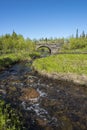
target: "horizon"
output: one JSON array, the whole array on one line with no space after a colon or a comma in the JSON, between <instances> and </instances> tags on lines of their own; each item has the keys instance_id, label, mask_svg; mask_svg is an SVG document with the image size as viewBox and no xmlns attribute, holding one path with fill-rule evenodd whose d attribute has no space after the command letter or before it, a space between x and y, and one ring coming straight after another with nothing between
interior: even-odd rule
<instances>
[{"instance_id":1,"label":"horizon","mask_svg":"<svg viewBox=\"0 0 87 130\"><path fill-rule=\"evenodd\" d=\"M63 39L76 38L76 32L74 36L73 34L67 37L51 37L53 36L49 37L45 37L35 38L31 39L30 37L24 37L23 35L19 33L19 34L15 32L17 31L13 30L11 33L7 33L0 35L0 37L7 35L12 35L13 33L13 32L17 34L18 35L19 35L23 36L24 39L36 40L40 40L44 39L42 40L49 39L47 40L54 39ZM84 31L84 29L81 33L80 35L79 33L79 29L78 32L78 38L82 35L83 31L86 37L87 35ZM78 27L76 30L77 32Z\"/></svg>"},{"instance_id":2,"label":"horizon","mask_svg":"<svg viewBox=\"0 0 87 130\"><path fill-rule=\"evenodd\" d=\"M78 27L78 31L80 35L84 29L86 34L87 32L87 16L86 18L87 11L86 4L87 6L87 2L86 0L82 1L84 0L12 0L14 1L8 0L9 1L4 0L0 0L1 7L0 10L1 21L0 22L0 36L3 35L8 34L12 34L13 30L18 34L24 35L23 36L24 38L37 39L44 38L48 37L46 38L68 38L73 35L75 36L76 34L76 30Z\"/></svg>"}]
</instances>

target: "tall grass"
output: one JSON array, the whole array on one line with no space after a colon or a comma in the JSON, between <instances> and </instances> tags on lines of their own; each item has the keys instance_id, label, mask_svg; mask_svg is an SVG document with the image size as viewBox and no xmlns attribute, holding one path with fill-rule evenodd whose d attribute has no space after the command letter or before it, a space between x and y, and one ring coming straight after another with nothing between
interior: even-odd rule
<instances>
[{"instance_id":1,"label":"tall grass","mask_svg":"<svg viewBox=\"0 0 87 130\"><path fill-rule=\"evenodd\" d=\"M51 73L57 72L58 73L70 73L83 74L87 74L87 54L58 54L60 55L56 55L44 58L38 59L34 61L33 66L37 71L43 71Z\"/></svg>"}]
</instances>

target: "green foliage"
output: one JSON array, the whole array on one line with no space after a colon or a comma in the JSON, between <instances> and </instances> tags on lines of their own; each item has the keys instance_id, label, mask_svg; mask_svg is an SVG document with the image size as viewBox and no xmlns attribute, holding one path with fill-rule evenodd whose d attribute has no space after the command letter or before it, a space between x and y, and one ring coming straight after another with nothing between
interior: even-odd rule
<instances>
[{"instance_id":1,"label":"green foliage","mask_svg":"<svg viewBox=\"0 0 87 130\"><path fill-rule=\"evenodd\" d=\"M20 61L26 60L30 60L30 53L22 50L23 51L17 52L19 53L15 53L5 54L0 56L0 70L4 69L5 67L9 67L11 65Z\"/></svg>"},{"instance_id":2,"label":"green foliage","mask_svg":"<svg viewBox=\"0 0 87 130\"><path fill-rule=\"evenodd\" d=\"M17 114L16 113L14 109L13 110L9 104L4 104L6 103L2 100L0 100L0 130L21 130L21 125L22 125Z\"/></svg>"},{"instance_id":3,"label":"green foliage","mask_svg":"<svg viewBox=\"0 0 87 130\"><path fill-rule=\"evenodd\" d=\"M40 56L41 56L39 52L35 51L29 55L31 58L40 58Z\"/></svg>"},{"instance_id":4,"label":"green foliage","mask_svg":"<svg viewBox=\"0 0 87 130\"><path fill-rule=\"evenodd\" d=\"M30 59L30 54L34 52L35 50L35 46L34 42L29 39L30 38L24 39L22 35L18 35L13 31L12 35L8 34L5 35L0 37L0 70L4 68L4 67L8 67L8 66L21 60L25 60L28 59L26 60Z\"/></svg>"},{"instance_id":5,"label":"green foliage","mask_svg":"<svg viewBox=\"0 0 87 130\"><path fill-rule=\"evenodd\" d=\"M57 72L58 73L70 73L83 74L87 74L87 55L81 54L61 54L57 55L44 58L38 59L34 61L33 66L35 69L35 70L39 71L43 71L51 73Z\"/></svg>"},{"instance_id":6,"label":"green foliage","mask_svg":"<svg viewBox=\"0 0 87 130\"><path fill-rule=\"evenodd\" d=\"M74 39L76 38L71 38L70 41L70 47L69 45L70 49L81 49L86 47L87 45L87 39L82 38Z\"/></svg>"},{"instance_id":7,"label":"green foliage","mask_svg":"<svg viewBox=\"0 0 87 130\"><path fill-rule=\"evenodd\" d=\"M86 37L84 38L85 37L82 37L78 38L70 38L68 43L65 43L63 46L62 51L70 51L68 50L73 51L87 51L87 38Z\"/></svg>"},{"instance_id":8,"label":"green foliage","mask_svg":"<svg viewBox=\"0 0 87 130\"><path fill-rule=\"evenodd\" d=\"M4 53L8 54L6 53L12 53L16 52L16 53L22 50L29 51L31 53L35 48L35 44L29 39L24 39L22 35L17 35L14 31L12 35L6 34L5 36L1 36L0 39L0 51L1 55L2 53L6 54Z\"/></svg>"}]
</instances>

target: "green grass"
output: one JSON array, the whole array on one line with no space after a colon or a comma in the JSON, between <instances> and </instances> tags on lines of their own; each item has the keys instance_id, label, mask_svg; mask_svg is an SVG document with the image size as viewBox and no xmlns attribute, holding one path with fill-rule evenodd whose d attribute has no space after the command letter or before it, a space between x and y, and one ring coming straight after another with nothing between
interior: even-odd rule
<instances>
[{"instance_id":1,"label":"green grass","mask_svg":"<svg viewBox=\"0 0 87 130\"><path fill-rule=\"evenodd\" d=\"M35 70L40 71L42 71L50 73L55 73L53 72L60 73L69 73L82 74L86 74L87 76L87 54L58 54L60 55L56 55L44 58L38 59L34 61L33 66L35 69Z\"/></svg>"},{"instance_id":2,"label":"green grass","mask_svg":"<svg viewBox=\"0 0 87 130\"><path fill-rule=\"evenodd\" d=\"M16 110L13 110L9 104L4 104L6 103L2 100L0 100L0 130L21 130L21 123L18 116L15 111Z\"/></svg>"},{"instance_id":3,"label":"green grass","mask_svg":"<svg viewBox=\"0 0 87 130\"><path fill-rule=\"evenodd\" d=\"M19 61L25 60L29 60L30 58L29 54L30 56L29 52L18 52L20 53L16 52L18 53L5 54L1 55L0 58L0 70L1 70L6 67L8 67L13 64Z\"/></svg>"}]
</instances>

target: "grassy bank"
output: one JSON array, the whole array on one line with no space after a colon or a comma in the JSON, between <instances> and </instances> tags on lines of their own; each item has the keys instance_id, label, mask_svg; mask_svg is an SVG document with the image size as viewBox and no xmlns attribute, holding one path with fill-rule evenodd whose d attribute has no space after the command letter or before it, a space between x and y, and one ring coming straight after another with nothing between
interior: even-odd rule
<instances>
[{"instance_id":1,"label":"grassy bank","mask_svg":"<svg viewBox=\"0 0 87 130\"><path fill-rule=\"evenodd\" d=\"M33 66L35 69L35 70L40 71L46 72L49 73L56 73L54 72L58 73L62 73L64 74L68 73L81 74L79 75L86 74L87 76L87 55L85 54L58 54L60 55L56 55L44 58L38 59L34 61Z\"/></svg>"},{"instance_id":2,"label":"grassy bank","mask_svg":"<svg viewBox=\"0 0 87 130\"><path fill-rule=\"evenodd\" d=\"M27 52L21 52L17 53L5 54L4 54L0 56L0 70L4 69L5 67L9 67L11 65L20 61L27 60L31 59L30 58L29 53Z\"/></svg>"}]
</instances>

